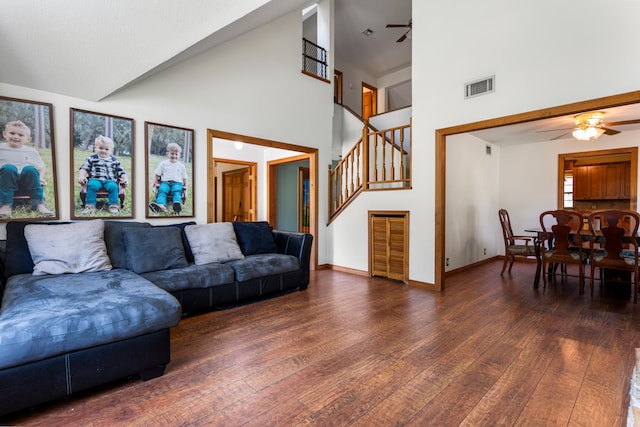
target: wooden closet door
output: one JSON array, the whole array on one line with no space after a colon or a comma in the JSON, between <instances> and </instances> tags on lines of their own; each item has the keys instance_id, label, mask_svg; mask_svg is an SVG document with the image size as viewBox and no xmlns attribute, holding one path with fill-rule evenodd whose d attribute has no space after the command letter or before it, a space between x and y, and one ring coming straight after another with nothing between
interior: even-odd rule
<instances>
[{"instance_id":1,"label":"wooden closet door","mask_svg":"<svg viewBox=\"0 0 640 427\"><path fill-rule=\"evenodd\" d=\"M370 274L373 276L380 276L402 281L408 283L408 212L395 214L375 213L370 213L369 229L370 241Z\"/></svg>"},{"instance_id":2,"label":"wooden closet door","mask_svg":"<svg viewBox=\"0 0 640 427\"><path fill-rule=\"evenodd\" d=\"M405 252L405 223L406 221L404 217L388 217L387 221L388 247L388 264L387 277L393 279L405 281L405 267L407 254Z\"/></svg>"},{"instance_id":3,"label":"wooden closet door","mask_svg":"<svg viewBox=\"0 0 640 427\"><path fill-rule=\"evenodd\" d=\"M389 255L387 221L387 217L375 216L371 218L371 223L370 223L372 239L370 249L372 254L371 259L371 274L375 276L380 276L387 277L388 271L388 261Z\"/></svg>"}]
</instances>

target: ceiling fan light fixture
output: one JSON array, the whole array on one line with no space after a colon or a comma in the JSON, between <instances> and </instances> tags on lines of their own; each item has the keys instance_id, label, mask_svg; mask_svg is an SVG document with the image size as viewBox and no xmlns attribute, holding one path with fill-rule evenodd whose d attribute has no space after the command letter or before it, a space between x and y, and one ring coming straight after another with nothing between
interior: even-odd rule
<instances>
[{"instance_id":1,"label":"ceiling fan light fixture","mask_svg":"<svg viewBox=\"0 0 640 427\"><path fill-rule=\"evenodd\" d=\"M586 113L578 115L574 117L576 128L572 133L573 137L579 140L588 141L595 141L606 131L602 128L603 124L604 112L593 112L591 113Z\"/></svg>"},{"instance_id":2,"label":"ceiling fan light fixture","mask_svg":"<svg viewBox=\"0 0 640 427\"><path fill-rule=\"evenodd\" d=\"M585 127L579 127L572 132L573 137L579 140L586 141L594 141L600 137L604 133L604 129L599 128L591 126Z\"/></svg>"}]
</instances>

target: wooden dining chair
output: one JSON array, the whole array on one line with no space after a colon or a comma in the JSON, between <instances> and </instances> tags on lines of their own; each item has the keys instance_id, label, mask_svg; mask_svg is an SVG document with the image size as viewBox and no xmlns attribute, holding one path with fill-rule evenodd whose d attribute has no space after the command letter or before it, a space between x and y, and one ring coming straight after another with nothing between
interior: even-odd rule
<instances>
[{"instance_id":1,"label":"wooden dining chair","mask_svg":"<svg viewBox=\"0 0 640 427\"><path fill-rule=\"evenodd\" d=\"M502 229L505 248L505 257L501 273L502 276L504 272L508 262L509 266L509 272L511 272L512 266L517 257L526 258L535 257L537 260L535 244L536 246L537 236L514 235L512 229L508 211L504 209L500 209L498 213Z\"/></svg>"},{"instance_id":2,"label":"wooden dining chair","mask_svg":"<svg viewBox=\"0 0 640 427\"><path fill-rule=\"evenodd\" d=\"M540 224L543 231L540 244L544 288L546 287L547 276L555 278L556 267L560 266L562 281L564 281L568 275L566 267L568 263L578 265L579 294L584 294L585 265L588 258L588 252L583 246L582 234L584 225L584 218L579 212L568 210L549 210L540 214ZM551 264L552 269L548 270Z\"/></svg>"},{"instance_id":3,"label":"wooden dining chair","mask_svg":"<svg viewBox=\"0 0 640 427\"><path fill-rule=\"evenodd\" d=\"M599 268L601 285L604 283L603 270L608 269L627 271L631 272L633 276L633 301L637 304L639 287L638 232L640 221L640 216L636 211L622 210L607 210L591 213L588 217L589 231L591 235L590 242L590 264L591 268L590 291L593 296L595 267Z\"/></svg>"}]
</instances>

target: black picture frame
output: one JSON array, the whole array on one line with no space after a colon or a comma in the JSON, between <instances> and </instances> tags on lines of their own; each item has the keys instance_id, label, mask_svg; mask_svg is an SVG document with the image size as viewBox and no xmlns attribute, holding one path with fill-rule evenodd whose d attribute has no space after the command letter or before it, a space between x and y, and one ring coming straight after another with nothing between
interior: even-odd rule
<instances>
[{"instance_id":1,"label":"black picture frame","mask_svg":"<svg viewBox=\"0 0 640 427\"><path fill-rule=\"evenodd\" d=\"M146 211L146 218L169 217L194 217L194 161L194 130L180 127L150 122L145 122L145 159L147 204ZM176 187L170 187L168 182L161 179L157 181L156 173L163 161L168 160L167 156L169 144L176 144L180 149L176 162L182 164L186 173L186 185L182 182L180 202L174 201L171 191ZM159 194L160 188L164 189L163 194ZM165 181L161 188L160 181ZM176 185L172 180L171 185Z\"/></svg>"},{"instance_id":2,"label":"black picture frame","mask_svg":"<svg viewBox=\"0 0 640 427\"><path fill-rule=\"evenodd\" d=\"M71 108L70 113L70 136L71 148L70 152L71 178L71 219L120 218L134 218L134 150L135 146L134 119L119 116ZM107 179L102 181L116 181L118 197L114 204L110 199L114 194L110 196L106 190L104 182L98 191L95 203L87 202L87 197L92 198L98 183L83 186L80 182L81 174L86 174L86 180L96 179L89 172L80 172L85 162L94 163L99 160L94 157L89 160L95 153L95 145L99 138L99 146L113 140L112 161L119 166L116 173L112 174L113 179ZM126 179L121 174L122 169L125 173ZM117 205L117 209L112 208Z\"/></svg>"},{"instance_id":3,"label":"black picture frame","mask_svg":"<svg viewBox=\"0 0 640 427\"><path fill-rule=\"evenodd\" d=\"M53 117L53 105L49 103L0 96L0 129L2 138L0 145L0 221L21 220L33 221L59 219L57 191L55 144L55 137ZM22 151L18 157L13 151L18 144ZM13 139L10 144L6 138ZM32 184L26 183L30 178ZM6 166L10 164L14 167Z\"/></svg>"}]
</instances>

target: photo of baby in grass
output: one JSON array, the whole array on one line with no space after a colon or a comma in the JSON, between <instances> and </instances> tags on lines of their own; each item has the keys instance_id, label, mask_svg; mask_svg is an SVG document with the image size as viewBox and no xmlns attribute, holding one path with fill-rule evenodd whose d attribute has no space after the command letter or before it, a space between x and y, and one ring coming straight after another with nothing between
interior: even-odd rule
<instances>
[{"instance_id":1,"label":"photo of baby in grass","mask_svg":"<svg viewBox=\"0 0 640 427\"><path fill-rule=\"evenodd\" d=\"M193 194L193 130L153 123L145 122L147 192L148 198L147 217L194 217Z\"/></svg>"},{"instance_id":2,"label":"photo of baby in grass","mask_svg":"<svg viewBox=\"0 0 640 427\"><path fill-rule=\"evenodd\" d=\"M0 99L0 221L16 219L54 219L58 216L55 175L55 156L53 136L52 108L51 104L1 97Z\"/></svg>"},{"instance_id":3,"label":"photo of baby in grass","mask_svg":"<svg viewBox=\"0 0 640 427\"><path fill-rule=\"evenodd\" d=\"M93 219L97 217L106 218L112 217L133 218L133 150L134 144L133 119L74 109L71 109L72 155L73 163L71 168L72 202L72 219Z\"/></svg>"}]
</instances>

